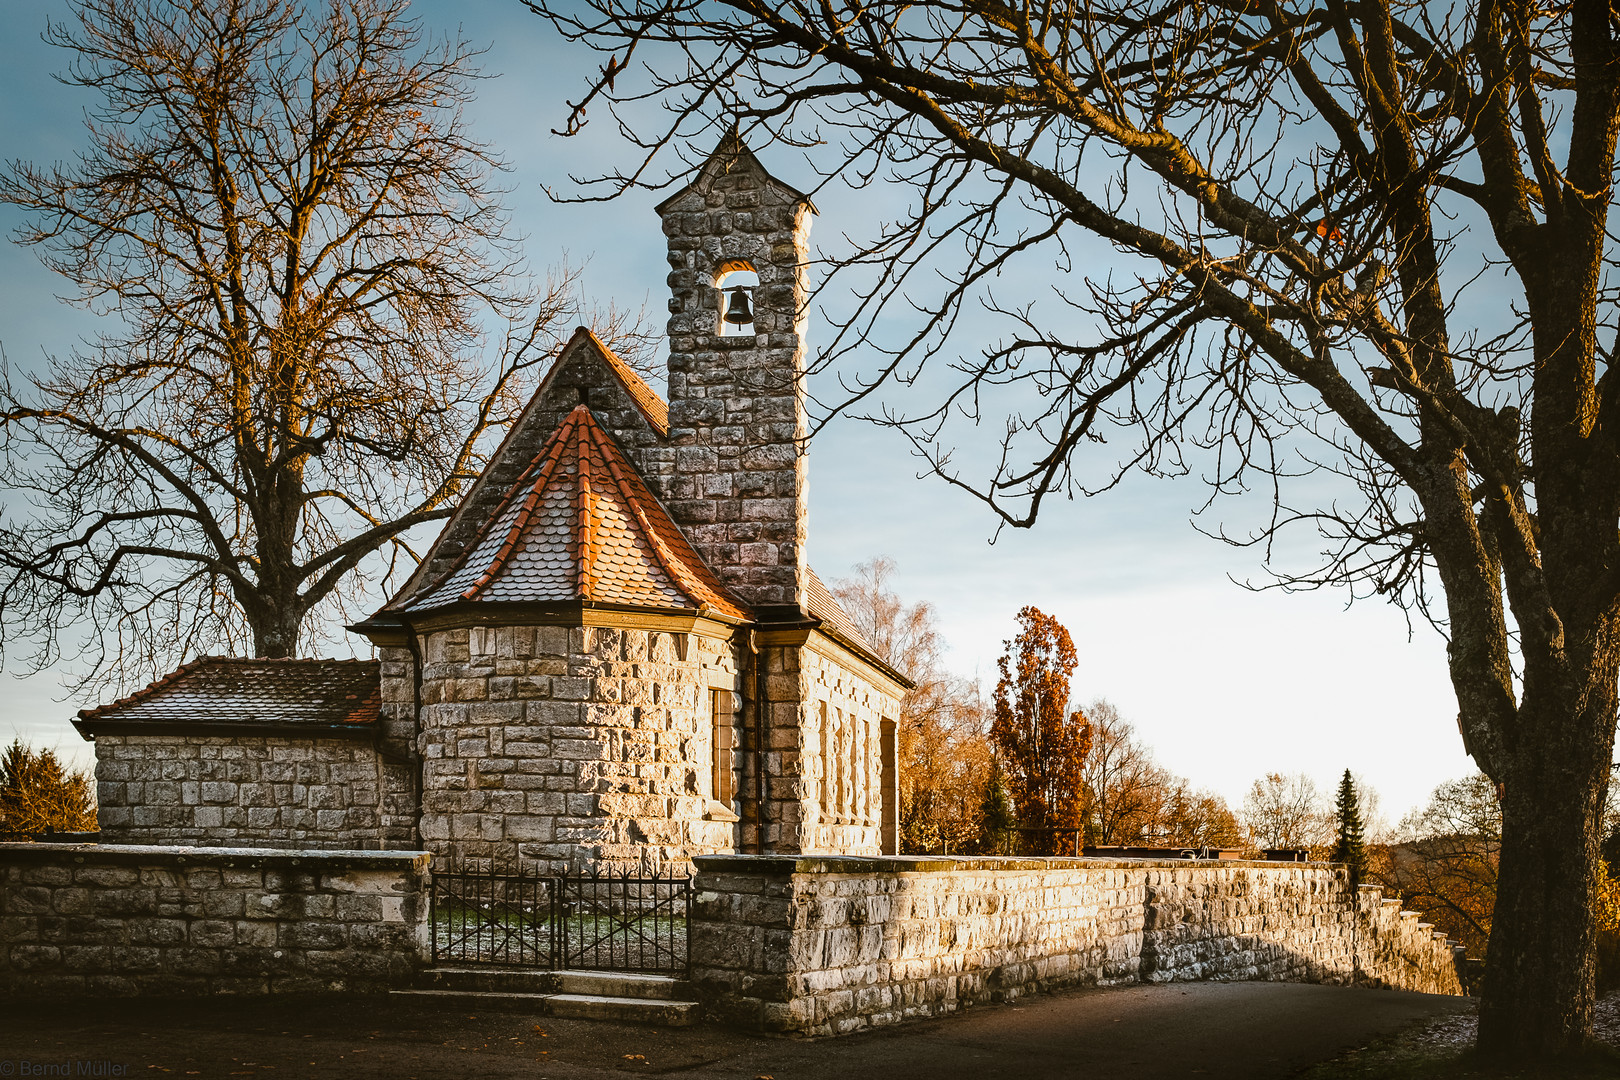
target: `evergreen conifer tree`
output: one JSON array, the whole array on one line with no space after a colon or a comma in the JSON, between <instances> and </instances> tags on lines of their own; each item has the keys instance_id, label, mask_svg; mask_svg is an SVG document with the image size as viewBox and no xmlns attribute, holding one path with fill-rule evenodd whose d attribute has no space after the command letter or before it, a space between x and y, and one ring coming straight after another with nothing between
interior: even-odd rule
<instances>
[{"instance_id":1,"label":"evergreen conifer tree","mask_svg":"<svg viewBox=\"0 0 1620 1080\"><path fill-rule=\"evenodd\" d=\"M982 814L981 844L985 854L1013 854L1010 850L1017 823L1017 816L998 763L993 763L986 785Z\"/></svg>"},{"instance_id":2,"label":"evergreen conifer tree","mask_svg":"<svg viewBox=\"0 0 1620 1080\"><path fill-rule=\"evenodd\" d=\"M1331 861L1345 863L1349 870L1352 885L1359 884L1366 870L1366 856L1363 833L1364 829L1360 816L1358 797L1350 771L1346 769L1338 789L1337 803L1338 834Z\"/></svg>"}]
</instances>

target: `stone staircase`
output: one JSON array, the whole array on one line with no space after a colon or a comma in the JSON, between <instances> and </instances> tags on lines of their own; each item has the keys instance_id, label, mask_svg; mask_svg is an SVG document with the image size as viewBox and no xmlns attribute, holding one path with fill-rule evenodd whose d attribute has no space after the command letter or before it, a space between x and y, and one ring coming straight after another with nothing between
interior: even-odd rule
<instances>
[{"instance_id":1,"label":"stone staircase","mask_svg":"<svg viewBox=\"0 0 1620 1080\"><path fill-rule=\"evenodd\" d=\"M434 967L421 972L417 988L392 991L395 995L431 999L450 1004L494 1010L532 1011L540 1015L580 1019L593 1019L666 1026L689 1026L699 1021L702 1006L692 998L690 984L668 976L594 971L550 971L522 968L480 967Z\"/></svg>"}]
</instances>

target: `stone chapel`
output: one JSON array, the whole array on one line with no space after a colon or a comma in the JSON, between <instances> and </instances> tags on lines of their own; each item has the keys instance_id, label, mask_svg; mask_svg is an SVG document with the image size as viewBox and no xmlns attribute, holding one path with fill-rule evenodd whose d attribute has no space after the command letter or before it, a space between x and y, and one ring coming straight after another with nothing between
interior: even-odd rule
<instances>
[{"instance_id":1,"label":"stone chapel","mask_svg":"<svg viewBox=\"0 0 1620 1080\"><path fill-rule=\"evenodd\" d=\"M897 716L908 682L878 657L806 562L805 347L809 198L768 174L733 131L682 189L659 205L670 265L667 402L585 328L577 331L411 578L380 610L351 629L376 645L377 661L198 659L133 696L81 713L75 724L95 744L102 842L427 849L446 856L536 859L551 869L603 867L673 870L697 853L872 854L898 852Z\"/></svg>"}]
</instances>

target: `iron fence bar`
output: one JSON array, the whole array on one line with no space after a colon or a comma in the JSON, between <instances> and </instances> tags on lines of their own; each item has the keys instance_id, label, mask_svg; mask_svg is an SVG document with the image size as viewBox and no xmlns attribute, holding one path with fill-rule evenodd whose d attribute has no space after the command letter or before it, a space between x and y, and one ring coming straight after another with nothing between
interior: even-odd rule
<instances>
[{"instance_id":1,"label":"iron fence bar","mask_svg":"<svg viewBox=\"0 0 1620 1080\"><path fill-rule=\"evenodd\" d=\"M646 876L598 871L548 876L520 865L507 871L491 859L452 863L433 877L430 899L433 962L456 961L542 967L659 972L687 975L690 970L689 928L693 907L691 879L661 874Z\"/></svg>"}]
</instances>

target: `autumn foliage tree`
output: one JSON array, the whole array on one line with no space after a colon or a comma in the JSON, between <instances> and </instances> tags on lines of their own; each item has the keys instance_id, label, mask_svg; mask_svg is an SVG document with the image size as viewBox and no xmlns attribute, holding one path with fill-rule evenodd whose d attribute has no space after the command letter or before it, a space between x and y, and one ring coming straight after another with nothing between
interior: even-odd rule
<instances>
[{"instance_id":1,"label":"autumn foliage tree","mask_svg":"<svg viewBox=\"0 0 1620 1080\"><path fill-rule=\"evenodd\" d=\"M999 679L995 694L995 714L990 736L1022 829L1031 830L1031 842L1046 851L1063 850L1052 830L1080 828L1083 821L1083 768L1092 740L1090 726L1081 710L1069 708L1070 679L1078 661L1070 634L1060 623L1031 605L1018 612L1019 634L1004 643L1006 650L998 662Z\"/></svg>"},{"instance_id":2,"label":"autumn foliage tree","mask_svg":"<svg viewBox=\"0 0 1620 1080\"><path fill-rule=\"evenodd\" d=\"M879 656L915 683L902 704L897 733L899 766L901 844L905 853L963 851L975 846L980 837L984 790L991 770L985 707L977 686L951 673L944 664L945 643L939 633L934 608L926 602L905 603L891 586L898 569L891 558L880 556L857 565L852 576L836 581L831 590Z\"/></svg>"},{"instance_id":3,"label":"autumn foliage tree","mask_svg":"<svg viewBox=\"0 0 1620 1080\"><path fill-rule=\"evenodd\" d=\"M51 749L37 750L17 738L0 753L0 834L29 836L51 829L67 832L93 831L96 827L93 779L86 772L65 767Z\"/></svg>"}]
</instances>

